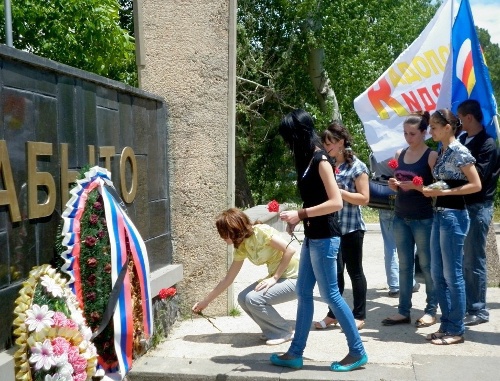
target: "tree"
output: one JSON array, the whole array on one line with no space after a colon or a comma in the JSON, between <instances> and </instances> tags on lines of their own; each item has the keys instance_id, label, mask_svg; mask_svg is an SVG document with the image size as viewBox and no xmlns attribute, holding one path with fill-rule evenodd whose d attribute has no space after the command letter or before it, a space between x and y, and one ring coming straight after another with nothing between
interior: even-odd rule
<instances>
[{"instance_id":1,"label":"tree","mask_svg":"<svg viewBox=\"0 0 500 381\"><path fill-rule=\"evenodd\" d=\"M137 85L137 72L135 64L135 45L133 37L124 27L132 26L126 12L122 12L123 28L120 24L120 6L118 0L25 0L12 2L12 24L14 47L50 59L132 85ZM1 36L5 35L3 23L0 27ZM0 9L3 19L3 1ZM120 0L125 5L131 1Z\"/></svg>"},{"instance_id":2,"label":"tree","mask_svg":"<svg viewBox=\"0 0 500 381\"><path fill-rule=\"evenodd\" d=\"M361 125L353 107L353 100L376 80L405 48L417 37L433 16L438 6L427 0L418 0L403 2L396 0L369 0L362 2L356 0L334 1L306 0L239 0L238 4L237 99L237 141L247 173L237 173L237 177L246 174L255 203L265 203L272 199L283 201L299 201L294 184L295 176L290 156L277 135L277 127L282 115L298 107L304 108L315 117L317 130L323 130L337 110L356 141L355 149L362 160L367 161L369 152ZM318 93L329 77L331 87L324 88L324 101ZM313 84L312 77L321 79Z\"/></svg>"}]
</instances>

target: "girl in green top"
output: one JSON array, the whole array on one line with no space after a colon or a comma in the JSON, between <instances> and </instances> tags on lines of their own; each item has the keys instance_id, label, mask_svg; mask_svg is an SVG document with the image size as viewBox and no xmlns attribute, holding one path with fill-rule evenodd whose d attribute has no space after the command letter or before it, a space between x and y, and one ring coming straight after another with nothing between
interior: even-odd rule
<instances>
[{"instance_id":1,"label":"girl in green top","mask_svg":"<svg viewBox=\"0 0 500 381\"><path fill-rule=\"evenodd\" d=\"M252 225L247 215L237 208L231 208L220 214L215 221L220 236L227 244L233 244L235 249L233 261L226 275L218 284L203 300L196 303L192 308L193 312L197 313L203 310L218 296L231 285L242 267L243 262L246 258L255 265L267 265L268 273L266 278L253 283L243 290L238 296L238 303L242 308L259 326L263 332L262 337L268 345L275 345L290 341L293 337L293 332L287 321L275 310L274 305L290 301L296 299L296 283L298 271L298 260L293 257L295 249L279 236L279 231L265 224L261 224L257 221Z\"/></svg>"}]
</instances>

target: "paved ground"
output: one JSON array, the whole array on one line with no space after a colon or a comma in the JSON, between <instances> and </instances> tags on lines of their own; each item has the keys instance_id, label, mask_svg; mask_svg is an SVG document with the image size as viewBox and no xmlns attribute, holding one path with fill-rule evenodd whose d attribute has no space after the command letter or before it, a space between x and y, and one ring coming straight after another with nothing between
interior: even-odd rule
<instances>
[{"instance_id":1,"label":"paved ground","mask_svg":"<svg viewBox=\"0 0 500 381\"><path fill-rule=\"evenodd\" d=\"M136 361L128 377L131 381L140 380L229 380L378 380L382 381L473 380L500 380L500 288L488 288L488 297L491 319L489 323L467 329L465 344L446 346L432 345L425 340L425 335L437 330L437 325L419 330L412 325L385 327L380 324L382 319L396 312L398 300L388 297L383 258L382 238L376 226L371 226L365 237L364 250L364 266L368 285L366 326L360 333L369 357L369 362L364 368L348 373L334 373L329 370L330 363L344 357L347 352L345 337L337 327L319 331L312 328L304 355L305 363L303 370L292 370L271 365L268 360L271 353L287 351L289 343L269 347L259 339L259 327L244 313L238 317L217 317L213 322L222 332L213 327L209 322L201 318L178 322L165 341L145 356ZM248 284L265 273L265 269L245 264L235 283L235 295ZM425 303L424 284L418 293L413 294L412 322L423 314ZM278 305L279 312L294 324L296 308L296 301ZM322 319L328 310L316 289L314 320ZM351 306L351 290L346 288L345 296ZM351 287L347 276L346 287Z\"/></svg>"}]
</instances>

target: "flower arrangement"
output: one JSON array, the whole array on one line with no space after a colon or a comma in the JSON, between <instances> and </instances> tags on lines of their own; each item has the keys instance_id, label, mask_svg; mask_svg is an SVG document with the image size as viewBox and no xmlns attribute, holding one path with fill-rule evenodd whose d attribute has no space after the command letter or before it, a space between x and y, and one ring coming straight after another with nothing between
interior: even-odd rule
<instances>
[{"instance_id":1,"label":"flower arrangement","mask_svg":"<svg viewBox=\"0 0 500 381\"><path fill-rule=\"evenodd\" d=\"M412 181L415 186L422 186L424 182L423 183L423 178L419 176L414 176L416 177L413 177Z\"/></svg>"},{"instance_id":2,"label":"flower arrangement","mask_svg":"<svg viewBox=\"0 0 500 381\"><path fill-rule=\"evenodd\" d=\"M96 374L97 354L96 349L91 340L92 333L86 322L77 300L67 285L66 280L53 268L49 264L33 268L20 291L20 295L16 301L14 326L15 326L16 343L19 347L14 356L16 367L16 380L29 381L85 381L105 375L100 372Z\"/></svg>"},{"instance_id":3,"label":"flower arrangement","mask_svg":"<svg viewBox=\"0 0 500 381\"><path fill-rule=\"evenodd\" d=\"M269 212L279 212L279 203L275 200L273 200L267 204L267 208Z\"/></svg>"},{"instance_id":4,"label":"flower arrangement","mask_svg":"<svg viewBox=\"0 0 500 381\"><path fill-rule=\"evenodd\" d=\"M144 352L153 327L151 300L149 293L149 267L145 245L137 230L122 207L121 201L115 191L108 171L99 167L94 167L86 171L71 192L72 196L63 213L63 223L60 239L57 245L61 259L61 271L65 274L89 325L97 352L98 366L107 373L119 373L124 377L132 365L133 359ZM119 297L108 306L114 287ZM113 311L110 316L107 312L111 306Z\"/></svg>"},{"instance_id":5,"label":"flower arrangement","mask_svg":"<svg viewBox=\"0 0 500 381\"><path fill-rule=\"evenodd\" d=\"M398 168L398 161L396 159L392 159L388 161L388 166L392 169L394 170Z\"/></svg>"}]
</instances>

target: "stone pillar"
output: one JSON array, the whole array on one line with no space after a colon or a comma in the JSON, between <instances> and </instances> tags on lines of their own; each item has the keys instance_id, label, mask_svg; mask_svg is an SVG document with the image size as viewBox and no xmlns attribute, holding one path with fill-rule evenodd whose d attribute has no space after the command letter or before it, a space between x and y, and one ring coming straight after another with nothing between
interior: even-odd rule
<instances>
[{"instance_id":1,"label":"stone pillar","mask_svg":"<svg viewBox=\"0 0 500 381\"><path fill-rule=\"evenodd\" d=\"M234 204L234 146L235 84L235 44L236 0L135 0L139 22L136 28L136 38L140 42L138 56L140 88L164 97L168 108L168 149L171 197L171 220L174 256L173 263L183 263L184 279L178 286L182 313L188 313L192 305L212 289L226 273L231 257L228 247L219 237L213 220L218 213ZM207 314L226 314L233 304L232 288L227 293L216 299L207 310Z\"/></svg>"}]
</instances>

